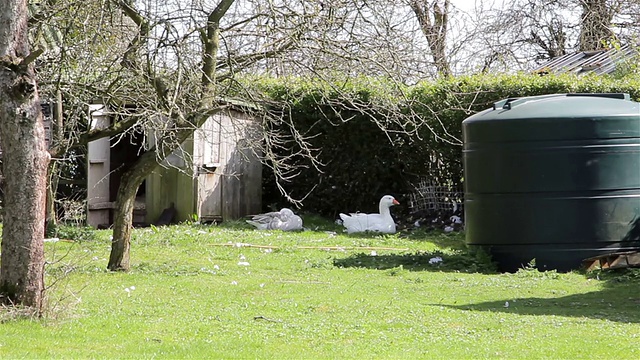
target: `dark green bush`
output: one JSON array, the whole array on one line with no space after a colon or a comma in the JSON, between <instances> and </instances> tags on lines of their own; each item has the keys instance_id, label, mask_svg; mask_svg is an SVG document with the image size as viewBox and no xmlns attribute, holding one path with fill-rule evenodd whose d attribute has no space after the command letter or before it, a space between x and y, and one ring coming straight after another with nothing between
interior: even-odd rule
<instances>
[{"instance_id":1,"label":"dark green bush","mask_svg":"<svg viewBox=\"0 0 640 360\"><path fill-rule=\"evenodd\" d=\"M421 83L409 88L379 79L351 79L340 84L329 84L311 79L264 79L253 83L275 103L287 123L292 125L304 136L320 162L319 170L304 156L293 156L295 164L307 166L283 187L295 198L301 198L311 191L303 203L304 209L329 216L336 216L337 212L362 211L375 211L379 197L385 194L395 195L402 203L419 179L432 179L438 183L459 187L462 181L462 120L491 106L495 102L508 97L520 97L556 93L575 93L622 92L629 93L634 100L640 98L640 81L639 77L575 76L546 76L518 74L514 75L490 75L461 77ZM273 172L265 171L264 204L285 205L274 183ZM282 155L296 154L301 149L292 140L276 151ZM279 130L288 131L283 125ZM403 211L400 207L393 212Z\"/></svg>"}]
</instances>

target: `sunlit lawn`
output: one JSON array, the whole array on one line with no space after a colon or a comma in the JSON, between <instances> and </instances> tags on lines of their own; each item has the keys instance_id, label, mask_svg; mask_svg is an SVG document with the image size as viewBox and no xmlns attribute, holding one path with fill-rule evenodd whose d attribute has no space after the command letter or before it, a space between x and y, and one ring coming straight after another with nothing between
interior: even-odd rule
<instances>
[{"instance_id":1,"label":"sunlit lawn","mask_svg":"<svg viewBox=\"0 0 640 360\"><path fill-rule=\"evenodd\" d=\"M414 359L543 358L640 359L640 318L638 284L633 272L598 279L578 272L563 274L527 270L512 274L498 274L487 270L486 262L464 253L463 234L403 233L392 236L347 236L331 223L320 222L303 232L256 231L237 223L218 226L188 225L135 230L131 253L132 270L128 273L112 273L105 271L110 248L108 231L97 232L98 240L47 243L47 283L52 286L49 292L49 309L44 319L14 319L5 311L5 322L0 325L0 358L237 358L298 359L329 358L352 359L393 358ZM430 259L440 256L443 263L428 264Z\"/></svg>"}]
</instances>

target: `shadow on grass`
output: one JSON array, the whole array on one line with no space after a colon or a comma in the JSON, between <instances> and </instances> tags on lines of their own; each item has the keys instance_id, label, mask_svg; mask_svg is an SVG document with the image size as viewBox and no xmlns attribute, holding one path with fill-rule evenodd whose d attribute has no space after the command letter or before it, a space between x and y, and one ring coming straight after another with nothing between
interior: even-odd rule
<instances>
[{"instance_id":1,"label":"shadow on grass","mask_svg":"<svg viewBox=\"0 0 640 360\"><path fill-rule=\"evenodd\" d=\"M373 233L359 233L347 234L343 232L344 228L340 225L317 216L306 214L303 219L305 228L304 232L329 233L340 234L349 238L373 240L390 236L394 236L416 242L432 243L441 249L447 249L443 252L439 251L428 252L420 251L411 253L395 254L389 254L373 256L369 253L355 253L345 258L334 259L333 265L341 268L353 267L383 270L401 267L409 271L439 271L450 272L483 273L487 274L496 273L496 267L489 256L479 250L470 251L464 244L464 234L456 232L452 233L447 233L435 231L425 231L421 229L403 230L394 235L389 235ZM256 230L243 220L224 222L215 226L223 228L238 230Z\"/></svg>"},{"instance_id":2,"label":"shadow on grass","mask_svg":"<svg viewBox=\"0 0 640 360\"><path fill-rule=\"evenodd\" d=\"M447 254L437 251L433 252L419 252L400 254L373 255L364 253L357 253L345 258L334 259L333 263L335 267L350 268L365 268L379 270L386 270L400 267L405 270L412 271L424 271L457 272L492 274L497 272L495 266L486 254L479 252L473 253L457 251L452 254Z\"/></svg>"},{"instance_id":3,"label":"shadow on grass","mask_svg":"<svg viewBox=\"0 0 640 360\"><path fill-rule=\"evenodd\" d=\"M353 267L383 270L401 267L409 271L433 271L479 273L489 274L496 273L496 267L489 256L479 250L470 250L465 246L463 233L456 232L446 233L439 231L426 231L422 229L407 229L400 231L394 235L388 235L368 232L348 234L344 233L344 227L319 216L310 214L302 214L304 225L304 232L327 233L339 234L348 238L374 240L367 243L375 242L375 238L396 237L415 242L431 243L444 250L429 252L419 251L411 253L389 254L374 256L369 253L355 253L345 258L334 259L333 265L341 268ZM238 230L256 230L243 220L221 222L215 226L223 228Z\"/></svg>"},{"instance_id":4,"label":"shadow on grass","mask_svg":"<svg viewBox=\"0 0 640 360\"><path fill-rule=\"evenodd\" d=\"M456 232L446 233L436 230L432 230L412 229L410 230L404 230L398 233L399 237L418 242L429 242L443 248L448 248L460 250L464 250L465 237L465 233L454 231Z\"/></svg>"},{"instance_id":5,"label":"shadow on grass","mask_svg":"<svg viewBox=\"0 0 640 360\"><path fill-rule=\"evenodd\" d=\"M516 298L462 305L429 304L435 306L442 306L454 309L472 311L483 311L495 313L506 313L522 315L553 315L565 317L575 317L606 320L625 323L640 323L640 296L637 292L638 283L633 284L622 284L599 291L552 298L539 298L535 297L521 298ZM562 319L557 319L558 323L562 323ZM505 306L508 301L508 307Z\"/></svg>"},{"instance_id":6,"label":"shadow on grass","mask_svg":"<svg viewBox=\"0 0 640 360\"><path fill-rule=\"evenodd\" d=\"M554 315L568 317L580 317L605 320L623 323L640 323L640 295L637 290L640 285L640 268L631 267L618 269L598 270L589 272L579 271L589 280L601 281L603 285L603 290L586 293L550 298L538 298L534 297L507 299L463 305L450 305L432 304L433 305L444 306L454 309L474 311L485 311L497 313L513 313L521 315ZM629 243L640 242L640 216L631 222L629 231L622 241ZM544 277L549 276L554 276L553 272L546 273L531 269L521 269L522 274Z\"/></svg>"}]
</instances>

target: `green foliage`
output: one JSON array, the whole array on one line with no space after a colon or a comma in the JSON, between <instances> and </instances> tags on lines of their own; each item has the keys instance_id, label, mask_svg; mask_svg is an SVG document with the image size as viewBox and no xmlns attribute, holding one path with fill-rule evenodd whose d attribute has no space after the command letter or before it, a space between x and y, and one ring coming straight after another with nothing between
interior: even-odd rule
<instances>
[{"instance_id":1,"label":"green foliage","mask_svg":"<svg viewBox=\"0 0 640 360\"><path fill-rule=\"evenodd\" d=\"M333 87L317 85L311 81L305 82L301 80L279 84L273 80L264 82L263 90L269 93L271 98L284 104L283 112L301 133L308 138L311 147L318 150L315 154L322 165L320 171L316 170L307 158L297 157L297 164L307 167L285 188L295 198L301 198L314 187L313 195L304 202L305 208L329 216L335 216L337 211L356 211L365 208L376 209L379 198L383 195L403 188L410 179L406 172L397 150L403 139L401 135L391 132L400 130L389 118L399 102L400 93L389 84L365 79L356 79ZM279 195L272 184L266 183L264 204L279 203ZM292 140L279 153L283 156L290 156L300 152L299 144ZM386 127L387 133L380 130Z\"/></svg>"},{"instance_id":2,"label":"green foliage","mask_svg":"<svg viewBox=\"0 0 640 360\"><path fill-rule=\"evenodd\" d=\"M58 229L58 225L54 222L52 221L50 221L46 223L45 230L45 235L44 233L45 238L52 238L57 236Z\"/></svg>"},{"instance_id":3,"label":"green foliage","mask_svg":"<svg viewBox=\"0 0 640 360\"><path fill-rule=\"evenodd\" d=\"M55 228L55 232L52 237L56 237L67 240L71 240L80 242L85 241L91 241L96 239L95 230L94 228L87 226L79 226L59 225Z\"/></svg>"},{"instance_id":4,"label":"green foliage","mask_svg":"<svg viewBox=\"0 0 640 360\"><path fill-rule=\"evenodd\" d=\"M491 107L493 103L506 98L558 93L595 93L618 92L629 93L633 99L640 99L640 76L600 76L546 75L515 74L467 76L420 83L412 87L403 87L389 81L366 78L347 79L330 85L325 82L302 78L272 79L253 79L252 84L274 101L280 104L282 113L308 140L310 147L318 150L316 155L321 164L319 171L306 159L297 156L297 163L306 166L299 175L283 187L295 198L302 198L313 188L312 194L303 201L305 208L329 216L335 216L339 212L376 210L378 198L387 193L394 195L402 202L402 196L411 192L417 180L427 178L459 188L462 181L462 121L471 115ZM273 175L265 174L264 204L280 203L281 197L273 182ZM280 150L281 155L295 154L301 149L292 141ZM284 126L277 130L288 131Z\"/></svg>"},{"instance_id":5,"label":"green foliage","mask_svg":"<svg viewBox=\"0 0 640 360\"><path fill-rule=\"evenodd\" d=\"M561 274L554 270L550 271L540 271L536 264L536 259L534 258L525 266L519 269L515 274L515 276L525 278L549 278L556 279L560 278Z\"/></svg>"},{"instance_id":6,"label":"green foliage","mask_svg":"<svg viewBox=\"0 0 640 360\"><path fill-rule=\"evenodd\" d=\"M627 282L636 283L640 282L640 269L636 268L622 268L618 269L608 270L599 269L589 272L586 275L590 278L594 279L610 281L619 282Z\"/></svg>"}]
</instances>

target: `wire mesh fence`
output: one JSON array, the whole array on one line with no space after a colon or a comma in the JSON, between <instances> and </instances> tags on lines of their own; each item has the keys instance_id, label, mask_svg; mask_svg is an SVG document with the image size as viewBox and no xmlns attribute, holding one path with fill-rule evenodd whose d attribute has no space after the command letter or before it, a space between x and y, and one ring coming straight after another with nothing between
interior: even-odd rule
<instances>
[{"instance_id":1,"label":"wire mesh fence","mask_svg":"<svg viewBox=\"0 0 640 360\"><path fill-rule=\"evenodd\" d=\"M440 184L432 180L422 180L415 186L415 190L409 195L409 206L413 213L434 214L461 214L463 203L463 190L461 186L457 186L446 184Z\"/></svg>"},{"instance_id":2,"label":"wire mesh fence","mask_svg":"<svg viewBox=\"0 0 640 360\"><path fill-rule=\"evenodd\" d=\"M408 196L409 200L410 218L413 223L409 226L431 229L439 229L445 232L460 231L464 229L464 225L463 198L464 192L461 185L441 184L431 179L418 182L414 187L414 191Z\"/></svg>"}]
</instances>

